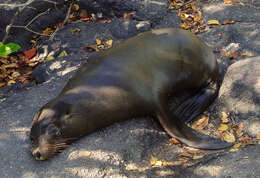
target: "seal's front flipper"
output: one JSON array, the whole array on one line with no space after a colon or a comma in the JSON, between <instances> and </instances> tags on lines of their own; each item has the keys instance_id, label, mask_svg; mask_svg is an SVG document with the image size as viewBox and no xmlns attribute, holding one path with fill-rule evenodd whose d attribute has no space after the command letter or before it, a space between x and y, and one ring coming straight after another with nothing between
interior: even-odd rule
<instances>
[{"instance_id":1,"label":"seal's front flipper","mask_svg":"<svg viewBox=\"0 0 260 178\"><path fill-rule=\"evenodd\" d=\"M198 132L193 129L189 127L177 117L174 113L170 112L168 108L166 107L167 105L161 99L161 105L158 107L160 108L158 112L157 111L157 116L162 126L166 131L169 135L192 147L202 149L214 150L227 148L233 145L233 143L231 143L225 142L219 139L214 138Z\"/></svg>"},{"instance_id":2,"label":"seal's front flipper","mask_svg":"<svg viewBox=\"0 0 260 178\"><path fill-rule=\"evenodd\" d=\"M175 115L183 122L188 122L192 120L205 111L208 106L212 103L217 96L218 94L218 88L213 88L209 85L207 85L202 88L198 89L198 91L194 93L191 93L191 91L185 91L180 94L175 98L171 104L171 109L174 114ZM186 96L185 98L182 96Z\"/></svg>"}]
</instances>

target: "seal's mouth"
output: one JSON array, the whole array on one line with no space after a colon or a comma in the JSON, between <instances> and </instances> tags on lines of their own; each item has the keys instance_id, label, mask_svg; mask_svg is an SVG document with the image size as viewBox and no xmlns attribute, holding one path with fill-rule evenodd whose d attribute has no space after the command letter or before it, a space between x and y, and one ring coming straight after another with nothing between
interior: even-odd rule
<instances>
[{"instance_id":1,"label":"seal's mouth","mask_svg":"<svg viewBox=\"0 0 260 178\"><path fill-rule=\"evenodd\" d=\"M61 139L63 140L56 143L48 144L50 143L40 144L37 146L33 146L31 150L32 156L33 156L35 160L46 160L51 158L55 155L62 152L64 150L71 144L72 140L76 140L71 138L69 139Z\"/></svg>"}]
</instances>

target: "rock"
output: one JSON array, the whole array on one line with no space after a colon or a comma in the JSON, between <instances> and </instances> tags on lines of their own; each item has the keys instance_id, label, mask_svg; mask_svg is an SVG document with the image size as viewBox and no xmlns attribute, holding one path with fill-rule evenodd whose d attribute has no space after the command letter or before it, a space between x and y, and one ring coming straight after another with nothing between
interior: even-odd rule
<instances>
[{"instance_id":1,"label":"rock","mask_svg":"<svg viewBox=\"0 0 260 178\"><path fill-rule=\"evenodd\" d=\"M224 78L224 80L220 89L218 102L219 106L219 111L223 111L234 114L237 118L246 120L252 118L257 118L259 121L260 115L260 61L260 57L255 57L251 58L248 58L244 60L236 62L229 67L227 72Z\"/></svg>"}]
</instances>

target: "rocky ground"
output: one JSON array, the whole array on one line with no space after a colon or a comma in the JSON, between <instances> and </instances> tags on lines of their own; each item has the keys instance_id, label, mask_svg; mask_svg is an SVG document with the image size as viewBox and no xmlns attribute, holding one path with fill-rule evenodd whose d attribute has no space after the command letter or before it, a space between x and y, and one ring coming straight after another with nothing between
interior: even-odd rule
<instances>
[{"instance_id":1,"label":"rocky ground","mask_svg":"<svg viewBox=\"0 0 260 178\"><path fill-rule=\"evenodd\" d=\"M82 7L88 7L92 3L96 5L87 10L95 12L101 11L113 21L109 23L87 22L70 23L57 32L53 41L44 39L39 45L39 51L54 52L56 56L65 49L68 55L39 65L34 71L34 75L40 84L36 85L31 84L29 90L23 90L24 86L20 84L0 89L0 177L119 177L260 177L260 152L259 145L253 145L233 150L228 149L223 151L203 151L198 153L192 149L170 143L169 137L155 120L148 118L136 118L126 122L115 124L98 132L92 134L82 139L51 160L45 161L34 161L30 154L30 145L28 137L33 116L40 107L58 94L73 72L82 64L86 62L90 54L81 50L85 47L94 44L97 38L112 39L114 43L119 43L123 40L147 30L166 27L179 27L181 22L176 10L168 10L169 4L167 0L142 1L136 0L129 1L123 0L98 1L100 3L91 0L78 3ZM215 49L216 56L223 69L223 83L220 90L219 96L209 110L211 122L216 126L220 124L221 113L225 112L235 124L242 122L244 126L242 132L255 139L260 130L260 11L260 1L251 1L241 0L249 6L223 4L223 0L200 1L203 18L207 21L215 18L220 21L229 20L235 20L234 24L218 26L210 29L199 35L206 42ZM218 49L223 49L235 45L235 49L246 54L231 60L220 54ZM179 157L182 152L196 153L197 158L180 161ZM124 12L130 12L137 11L131 19L120 19ZM18 31L19 40L26 38L31 35L23 37L22 32ZM71 31L76 28L80 29L79 33L73 35ZM16 39L12 36L9 40ZM4 14L3 10L0 15Z\"/></svg>"}]
</instances>

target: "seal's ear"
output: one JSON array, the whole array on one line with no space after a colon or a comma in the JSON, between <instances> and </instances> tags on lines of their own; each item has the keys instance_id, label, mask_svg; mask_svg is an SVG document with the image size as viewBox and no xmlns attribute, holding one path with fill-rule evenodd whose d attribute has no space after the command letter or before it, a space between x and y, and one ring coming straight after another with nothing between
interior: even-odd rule
<instances>
[{"instance_id":1,"label":"seal's ear","mask_svg":"<svg viewBox=\"0 0 260 178\"><path fill-rule=\"evenodd\" d=\"M49 124L51 125L48 125L46 132L50 135L60 136L61 134L61 132L59 128L53 124Z\"/></svg>"}]
</instances>

